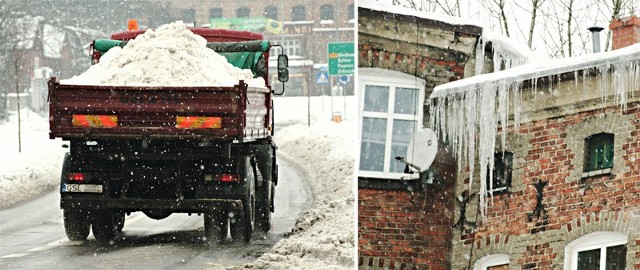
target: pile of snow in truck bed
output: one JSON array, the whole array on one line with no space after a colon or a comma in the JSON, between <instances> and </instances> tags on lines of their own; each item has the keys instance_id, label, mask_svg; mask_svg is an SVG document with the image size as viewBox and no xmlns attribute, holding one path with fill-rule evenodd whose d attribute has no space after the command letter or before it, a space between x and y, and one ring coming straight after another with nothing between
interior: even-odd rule
<instances>
[{"instance_id":1,"label":"pile of snow in truck bed","mask_svg":"<svg viewBox=\"0 0 640 270\"><path fill-rule=\"evenodd\" d=\"M202 37L191 32L183 22L179 21L161 26L155 30L148 30L131 41L123 48L114 47L102 56L99 63L90 67L85 73L60 82L63 84L94 85L145 86L232 86L243 80L253 86L264 87L266 82L261 78L253 79L252 71L239 69L227 62L226 58L206 47L207 41Z\"/></svg>"}]
</instances>

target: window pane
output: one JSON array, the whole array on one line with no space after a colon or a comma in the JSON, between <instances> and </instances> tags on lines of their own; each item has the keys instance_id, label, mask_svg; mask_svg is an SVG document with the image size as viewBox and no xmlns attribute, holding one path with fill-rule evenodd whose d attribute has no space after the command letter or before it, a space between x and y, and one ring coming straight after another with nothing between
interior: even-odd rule
<instances>
[{"instance_id":1,"label":"window pane","mask_svg":"<svg viewBox=\"0 0 640 270\"><path fill-rule=\"evenodd\" d=\"M382 172L384 168L384 161L386 137L386 131L387 123L386 119L364 117L362 125L362 134L359 170L376 171Z\"/></svg>"},{"instance_id":2,"label":"window pane","mask_svg":"<svg viewBox=\"0 0 640 270\"><path fill-rule=\"evenodd\" d=\"M411 136L415 130L415 121L403 120L394 120L393 124L391 152L391 156L389 157L390 167L390 172L398 172L402 173L406 165L395 160L395 157L400 156L406 157L406 155Z\"/></svg>"},{"instance_id":3,"label":"window pane","mask_svg":"<svg viewBox=\"0 0 640 270\"><path fill-rule=\"evenodd\" d=\"M388 110L389 91L389 87L383 86L365 85L365 98L363 107L364 111L377 112L387 112Z\"/></svg>"},{"instance_id":4,"label":"window pane","mask_svg":"<svg viewBox=\"0 0 640 270\"><path fill-rule=\"evenodd\" d=\"M410 115L416 114L416 110L418 105L418 90L410 88L396 88L395 93L395 100L394 113L405 114L412 114Z\"/></svg>"},{"instance_id":5,"label":"window pane","mask_svg":"<svg viewBox=\"0 0 640 270\"><path fill-rule=\"evenodd\" d=\"M585 171L590 171L604 169L613 167L613 158L614 154L613 141L613 134L602 133L591 136L586 139L585 146Z\"/></svg>"},{"instance_id":6,"label":"window pane","mask_svg":"<svg viewBox=\"0 0 640 270\"><path fill-rule=\"evenodd\" d=\"M593 249L595 250L591 250L579 252L578 251L577 269L584 270L600 270L600 249Z\"/></svg>"},{"instance_id":7,"label":"window pane","mask_svg":"<svg viewBox=\"0 0 640 270\"><path fill-rule=\"evenodd\" d=\"M305 12L306 14L305 8L304 6L298 5L299 6L294 6L292 9L292 20L295 21L304 21L305 19Z\"/></svg>"},{"instance_id":8,"label":"window pane","mask_svg":"<svg viewBox=\"0 0 640 270\"><path fill-rule=\"evenodd\" d=\"M487 270L508 270L509 265L507 264L503 264L505 265L491 266L487 267Z\"/></svg>"},{"instance_id":9,"label":"window pane","mask_svg":"<svg viewBox=\"0 0 640 270\"><path fill-rule=\"evenodd\" d=\"M277 8L274 6L267 6L264 11L264 16L271 19L276 20L277 20Z\"/></svg>"},{"instance_id":10,"label":"window pane","mask_svg":"<svg viewBox=\"0 0 640 270\"><path fill-rule=\"evenodd\" d=\"M238 7L236 14L237 12L236 17L241 18L249 17L251 9L248 7L240 7L239 9Z\"/></svg>"},{"instance_id":11,"label":"window pane","mask_svg":"<svg viewBox=\"0 0 640 270\"><path fill-rule=\"evenodd\" d=\"M351 19L349 20L354 19L354 4L349 4L348 9L348 18Z\"/></svg>"},{"instance_id":12,"label":"window pane","mask_svg":"<svg viewBox=\"0 0 640 270\"><path fill-rule=\"evenodd\" d=\"M222 8L213 8L209 10L209 17L212 18L222 18L222 12L223 12Z\"/></svg>"},{"instance_id":13,"label":"window pane","mask_svg":"<svg viewBox=\"0 0 640 270\"><path fill-rule=\"evenodd\" d=\"M607 247L606 252L606 270L624 270L626 265L626 257L627 249L626 245L618 245L620 246Z\"/></svg>"},{"instance_id":14,"label":"window pane","mask_svg":"<svg viewBox=\"0 0 640 270\"><path fill-rule=\"evenodd\" d=\"M328 5L322 5L320 8L320 19L323 20L333 20L334 18L333 11L333 7L334 6L326 4Z\"/></svg>"},{"instance_id":15,"label":"window pane","mask_svg":"<svg viewBox=\"0 0 640 270\"><path fill-rule=\"evenodd\" d=\"M513 154L509 152L498 152L494 154L494 160L495 162L493 172L493 190L501 188L510 187L511 185L512 166ZM489 184L489 177L487 177L487 188L491 187Z\"/></svg>"}]
</instances>

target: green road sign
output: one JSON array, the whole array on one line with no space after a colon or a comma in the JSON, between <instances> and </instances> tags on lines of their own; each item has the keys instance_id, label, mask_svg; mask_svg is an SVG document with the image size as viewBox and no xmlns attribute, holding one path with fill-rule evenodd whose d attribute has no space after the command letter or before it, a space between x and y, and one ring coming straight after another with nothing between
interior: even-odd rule
<instances>
[{"instance_id":1,"label":"green road sign","mask_svg":"<svg viewBox=\"0 0 640 270\"><path fill-rule=\"evenodd\" d=\"M354 42L336 42L334 43L328 43L328 59L329 75L350 75L354 74L355 61L354 54Z\"/></svg>"}]
</instances>

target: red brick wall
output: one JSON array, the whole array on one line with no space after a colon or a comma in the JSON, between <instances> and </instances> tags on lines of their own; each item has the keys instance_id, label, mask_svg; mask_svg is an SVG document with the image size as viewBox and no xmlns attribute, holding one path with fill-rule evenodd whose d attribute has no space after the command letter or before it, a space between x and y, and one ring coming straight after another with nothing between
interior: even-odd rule
<instances>
[{"instance_id":1,"label":"red brick wall","mask_svg":"<svg viewBox=\"0 0 640 270\"><path fill-rule=\"evenodd\" d=\"M494 196L487 210L485 220L478 218L479 226L474 230L468 229L453 240L459 252L468 252L473 242L475 250L473 261L487 254L506 253L522 269L551 269L562 265L566 245L576 238L594 231L621 231L629 235L628 255L628 264L640 270L640 252L638 246L640 239L632 239L640 233L640 228L631 224L633 213L640 210L640 135L640 103L628 104L628 109L622 112L618 106L542 120L522 125L516 136L525 139L524 158L516 163L518 150L514 151L514 170L521 167L522 173L514 174L513 193ZM583 149L579 146L584 144L585 132L595 134L603 132L614 133L615 154L613 174L584 178L575 171L582 172ZM527 214L533 212L536 206L536 190L532 185L540 180L549 182L543 192L543 206L546 211L538 218L529 219ZM612 121L616 124L606 124Z\"/></svg>"},{"instance_id":2,"label":"red brick wall","mask_svg":"<svg viewBox=\"0 0 640 270\"><path fill-rule=\"evenodd\" d=\"M612 40L612 50L618 49L632 45L636 43L640 42L640 18L633 16L632 17L620 19L614 19L609 27L613 31Z\"/></svg>"},{"instance_id":3,"label":"red brick wall","mask_svg":"<svg viewBox=\"0 0 640 270\"><path fill-rule=\"evenodd\" d=\"M358 210L359 238L358 244L361 257L382 257L391 264L392 260L398 270L403 263L430 269L448 269L448 255L445 251L450 250L451 224L451 211L447 209L448 198L443 198L435 191L420 192L396 191L385 191L365 189L360 189Z\"/></svg>"},{"instance_id":4,"label":"red brick wall","mask_svg":"<svg viewBox=\"0 0 640 270\"><path fill-rule=\"evenodd\" d=\"M455 160L446 154L441 147L432 166L436 169L436 178L433 184L427 184L425 190L414 187L401 190L358 189L358 246L360 265L376 269L450 269L452 245L451 247L454 202Z\"/></svg>"}]
</instances>

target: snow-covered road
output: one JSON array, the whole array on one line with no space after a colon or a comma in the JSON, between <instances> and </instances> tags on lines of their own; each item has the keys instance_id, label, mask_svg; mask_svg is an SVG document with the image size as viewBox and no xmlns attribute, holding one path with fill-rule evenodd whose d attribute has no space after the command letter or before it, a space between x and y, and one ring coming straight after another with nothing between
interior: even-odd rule
<instances>
[{"instance_id":1,"label":"snow-covered road","mask_svg":"<svg viewBox=\"0 0 640 270\"><path fill-rule=\"evenodd\" d=\"M276 189L276 211L273 215L273 230L267 234L256 235L249 246L238 244L227 244L216 247L210 247L203 242L202 217L197 215L175 214L164 220L153 220L138 212L127 217L123 233L118 236L114 245L106 246L98 246L91 235L87 242L72 242L66 238L62 221L62 213L59 207L59 193L55 191L35 200L0 211L0 269L96 269L127 268L134 265L136 269L182 269L224 268L253 262L261 255L272 248L287 232L291 231L302 212L311 205L311 192L307 182L309 175L298 166L289 162L284 158L279 158L280 182Z\"/></svg>"},{"instance_id":2,"label":"snow-covered road","mask_svg":"<svg viewBox=\"0 0 640 270\"><path fill-rule=\"evenodd\" d=\"M68 242L64 233L59 206L59 195L56 191L59 182L62 158L67 149L61 148L62 140L49 140L47 117L23 109L21 131L22 151L18 152L18 119L14 113L9 121L0 123L0 269L102 269L179 269L355 269L355 211L353 174L355 134L355 97L318 97L288 97L275 99L276 131L275 139L279 149L280 169L289 168L296 172L309 173L301 177L308 181L313 202L302 215L292 214L290 209L306 209L306 206L295 208L301 189L280 183L277 188L290 187L297 196L285 199L283 194L292 192L277 190L276 212L282 225L277 225L265 239L254 239L251 249L233 246L209 249L197 239L202 235L202 217L175 214L168 219L160 221L149 220L141 214L131 215L125 226L124 237L112 247L98 247L93 240L83 243ZM333 111L348 110L341 115L350 122L334 123L329 121ZM307 108L311 114L311 127L307 126ZM42 194L46 196L28 201ZM288 155L292 162L285 160Z\"/></svg>"}]
</instances>

